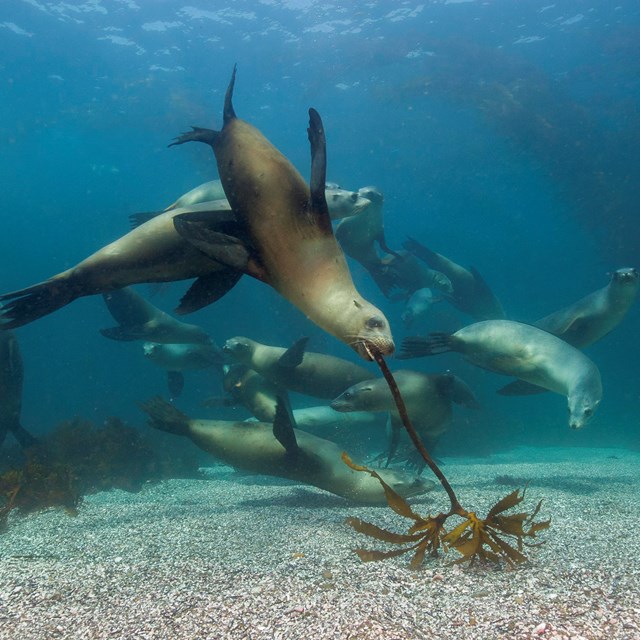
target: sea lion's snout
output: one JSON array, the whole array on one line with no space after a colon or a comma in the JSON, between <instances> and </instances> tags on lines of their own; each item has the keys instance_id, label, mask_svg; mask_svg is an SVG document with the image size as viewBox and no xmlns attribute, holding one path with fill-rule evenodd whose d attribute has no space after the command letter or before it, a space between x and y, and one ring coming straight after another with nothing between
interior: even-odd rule
<instances>
[{"instance_id":1,"label":"sea lion's snout","mask_svg":"<svg viewBox=\"0 0 640 640\"><path fill-rule=\"evenodd\" d=\"M640 273L637 269L633 268L622 268L615 271L613 276L616 281L621 282L632 282L636 281L640 279Z\"/></svg>"}]
</instances>

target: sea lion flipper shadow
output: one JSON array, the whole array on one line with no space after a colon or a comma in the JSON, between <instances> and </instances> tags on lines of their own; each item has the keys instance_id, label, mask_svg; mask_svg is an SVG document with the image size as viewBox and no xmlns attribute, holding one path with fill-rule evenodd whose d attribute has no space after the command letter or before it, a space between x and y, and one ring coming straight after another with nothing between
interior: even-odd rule
<instances>
[{"instance_id":1,"label":"sea lion flipper shadow","mask_svg":"<svg viewBox=\"0 0 640 640\"><path fill-rule=\"evenodd\" d=\"M297 441L294 430L295 422L288 396L278 395L273 425L273 435L285 449L288 455L297 455L300 450Z\"/></svg>"}]
</instances>

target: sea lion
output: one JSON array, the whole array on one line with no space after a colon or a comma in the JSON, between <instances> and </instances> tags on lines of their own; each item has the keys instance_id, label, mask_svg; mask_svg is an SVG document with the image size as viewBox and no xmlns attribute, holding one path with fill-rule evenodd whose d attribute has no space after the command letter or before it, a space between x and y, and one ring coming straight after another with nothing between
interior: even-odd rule
<instances>
[{"instance_id":1,"label":"sea lion","mask_svg":"<svg viewBox=\"0 0 640 640\"><path fill-rule=\"evenodd\" d=\"M242 336L237 336L226 341L222 348L225 355L237 362L245 365L256 371L273 383L288 390L318 398L331 399L353 384L360 381L372 378L370 370L338 357L305 351L307 338L301 339L288 349L263 344Z\"/></svg>"},{"instance_id":2,"label":"sea lion","mask_svg":"<svg viewBox=\"0 0 640 640\"><path fill-rule=\"evenodd\" d=\"M310 109L308 135L311 146L311 182L309 188L290 161L269 142L259 130L236 116L232 103L236 71L235 67L225 97L223 128L219 131L197 128L178 137L173 144L197 141L209 144L213 150L224 189L238 222L236 233L221 230L205 216L183 214L173 219L176 229L199 249L216 260L267 283L298 308L313 322L351 347L364 359L371 360L371 349L390 355L395 348L387 320L381 312L359 294L355 287L344 256L334 236L325 195L326 171L326 141L321 117L314 109Z\"/></svg>"},{"instance_id":3,"label":"sea lion","mask_svg":"<svg viewBox=\"0 0 640 640\"><path fill-rule=\"evenodd\" d=\"M242 364L226 365L223 380L223 387L235 404L242 404L258 421L270 422L274 419L278 396L284 396L286 391L252 369Z\"/></svg>"},{"instance_id":4,"label":"sea lion","mask_svg":"<svg viewBox=\"0 0 640 640\"><path fill-rule=\"evenodd\" d=\"M585 349L606 335L622 321L637 296L640 285L640 273L635 268L620 268L613 273L608 285L584 297L573 304L557 311L535 322L534 325L559 337L578 349ZM498 393L502 395L528 395L546 391L546 389L518 380L501 388Z\"/></svg>"},{"instance_id":5,"label":"sea lion","mask_svg":"<svg viewBox=\"0 0 640 640\"><path fill-rule=\"evenodd\" d=\"M415 291L407 301L401 315L401 319L406 329L413 327L415 323L422 324L426 321L432 305L444 299L440 296L435 296L431 288L425 287Z\"/></svg>"},{"instance_id":6,"label":"sea lion","mask_svg":"<svg viewBox=\"0 0 640 640\"><path fill-rule=\"evenodd\" d=\"M308 484L354 501L383 505L386 501L384 491L380 483L368 474L354 472L341 459L341 448L331 442L294 428L293 418L283 402L279 402L273 424L262 422L234 422L210 420L194 420L183 414L170 404L160 398L155 398L143 404L142 408L150 417L149 424L154 428L190 438L194 444L228 465L254 473L280 477ZM433 483L398 471L380 470L382 479L403 497L420 495L433 488Z\"/></svg>"},{"instance_id":7,"label":"sea lion","mask_svg":"<svg viewBox=\"0 0 640 640\"><path fill-rule=\"evenodd\" d=\"M367 268L380 262L380 257L376 248L376 242L382 251L388 254L395 253L388 247L384 234L383 210L384 198L383 194L376 186L367 186L357 190L360 196L368 200L372 203L361 215L344 219L337 225L335 233L337 239L346 254Z\"/></svg>"},{"instance_id":8,"label":"sea lion","mask_svg":"<svg viewBox=\"0 0 640 640\"><path fill-rule=\"evenodd\" d=\"M402 244L405 248L432 268L442 273L449 278L453 287L453 292L445 297L454 307L478 320L505 319L505 312L500 302L477 270L473 267L466 269L446 257L431 250L413 238L409 238Z\"/></svg>"},{"instance_id":9,"label":"sea lion","mask_svg":"<svg viewBox=\"0 0 640 640\"><path fill-rule=\"evenodd\" d=\"M100 330L101 334L110 339L122 341L144 340L157 343L172 343L211 344L211 339L201 327L179 321L147 301L130 286L103 294L103 298L113 318L118 322L118 326Z\"/></svg>"},{"instance_id":10,"label":"sea lion","mask_svg":"<svg viewBox=\"0 0 640 640\"><path fill-rule=\"evenodd\" d=\"M413 425L429 450L433 449L441 436L449 427L453 414L453 402L476 410L479 406L476 397L466 383L456 376L449 373L427 374L409 370L400 370L393 373ZM377 378L358 383L349 388L331 402L331 408L339 412L365 411L374 412L390 412L392 429L387 462L393 457L403 430L402 422L396 408L395 402L385 378Z\"/></svg>"},{"instance_id":11,"label":"sea lion","mask_svg":"<svg viewBox=\"0 0 640 640\"><path fill-rule=\"evenodd\" d=\"M181 197L171 205L161 212L140 212L132 214L129 217L132 227L138 226L156 216L179 207L187 209L197 204L207 206L206 203L217 200L226 199L220 180L216 180L202 184ZM361 214L371 203L357 192L347 190L334 183L326 183L325 195L330 216L332 220L336 220Z\"/></svg>"},{"instance_id":12,"label":"sea lion","mask_svg":"<svg viewBox=\"0 0 640 640\"><path fill-rule=\"evenodd\" d=\"M225 361L222 351L214 344L187 344L183 343L169 344L163 344L151 342L144 342L143 347L144 356L156 365L166 370L168 378L168 386L173 399L179 396L184 386L183 371L205 369L216 366L221 367Z\"/></svg>"},{"instance_id":13,"label":"sea lion","mask_svg":"<svg viewBox=\"0 0 640 640\"><path fill-rule=\"evenodd\" d=\"M418 357L458 350L472 364L496 373L513 376L568 397L569 425L572 429L582 428L592 416L601 401L602 389L600 373L596 365L583 353L559 338L534 326L507 320L488 320L469 325L452 334L432 333L427 338L421 337L407 338L403 343L399 359Z\"/></svg>"},{"instance_id":14,"label":"sea lion","mask_svg":"<svg viewBox=\"0 0 640 640\"><path fill-rule=\"evenodd\" d=\"M174 217L186 211L178 208L153 218L96 252L73 267L33 286L1 295L0 300L9 300L0 312L0 327L11 328L21 326L65 306L77 298L107 292L137 283L164 282L197 278L180 302L177 312L182 313L193 311L209 304L225 294L237 281L242 273L206 256L176 232L173 222ZM198 211L200 215L214 219L221 229L236 223L226 201L219 201L215 207L195 205L188 212Z\"/></svg>"},{"instance_id":15,"label":"sea lion","mask_svg":"<svg viewBox=\"0 0 640 640\"><path fill-rule=\"evenodd\" d=\"M23 449L33 446L38 441L21 425L21 417L23 382L24 375L23 364L18 342L13 332L6 330L0 330L0 448L9 432L11 432L16 440Z\"/></svg>"},{"instance_id":16,"label":"sea lion","mask_svg":"<svg viewBox=\"0 0 640 640\"><path fill-rule=\"evenodd\" d=\"M402 250L392 255L383 257L378 263L371 264L366 268L385 296L393 300L407 300L415 291L425 288L433 288L448 296L454 294L454 289L450 280L446 275L434 269L429 268L409 252Z\"/></svg>"}]
</instances>

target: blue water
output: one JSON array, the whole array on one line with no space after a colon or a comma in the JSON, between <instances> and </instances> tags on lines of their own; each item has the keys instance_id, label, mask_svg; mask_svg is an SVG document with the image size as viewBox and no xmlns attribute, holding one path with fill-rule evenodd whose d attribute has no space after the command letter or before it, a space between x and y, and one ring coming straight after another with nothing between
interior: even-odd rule
<instances>
[{"instance_id":1,"label":"blue water","mask_svg":"<svg viewBox=\"0 0 640 640\"><path fill-rule=\"evenodd\" d=\"M404 2L328 3L305 0L237 2L110 0L67 1L9 0L0 4L1 79L0 134L3 197L0 267L2 292L25 287L67 268L127 231L130 212L163 209L182 193L216 176L211 150L196 145L167 149L171 139L190 125L220 126L224 91L234 62L238 63L235 103L237 114L260 128L307 177L310 159L306 131L308 106L319 109L327 129L330 179L353 189L374 183L384 191L387 240L395 248L410 234L460 263L477 266L514 319L532 321L605 285L611 269L639 265L640 232L638 228L640 113L640 5L632 0L613 2ZM144 419L135 403L165 391L164 373L143 359L140 345L109 342L97 330L114 324L99 296L82 299L17 331L26 370L23 423L37 434L76 414L98 422L114 414L142 427ZM636 303L622 325L588 351L603 373L604 399L589 427L577 433L567 429L565 398L550 394L529 398L502 398L493 392L507 381L464 364L458 355L417 362L411 367L427 371L454 370L475 389L484 408L478 413L457 412L456 422L441 443L442 453L488 452L517 445L636 446L640 443L640 311ZM205 327L219 343L236 334L283 346L311 334L310 349L356 358L345 346L318 330L267 287L245 278L227 297L187 319ZM400 304L386 301L360 265L351 266L360 291L387 313L398 341L403 335ZM201 398L220 392L214 374L189 373L181 407L191 414L202 414ZM176 282L152 301L170 311L189 285Z\"/></svg>"}]
</instances>

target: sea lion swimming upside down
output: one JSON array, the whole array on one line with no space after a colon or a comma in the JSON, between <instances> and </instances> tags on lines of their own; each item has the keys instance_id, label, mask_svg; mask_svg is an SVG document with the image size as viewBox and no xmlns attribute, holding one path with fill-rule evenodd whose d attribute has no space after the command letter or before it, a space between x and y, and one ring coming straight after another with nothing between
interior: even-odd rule
<instances>
[{"instance_id":1,"label":"sea lion swimming upside down","mask_svg":"<svg viewBox=\"0 0 640 640\"><path fill-rule=\"evenodd\" d=\"M255 127L236 117L232 102L235 74L235 67L225 98L223 127L221 131L197 128L180 136L173 144L197 141L209 144L213 149L225 193L237 220L237 233L222 232L210 218L196 214L179 215L174 221L177 230L196 247L213 259L269 284L319 326L353 348L361 357L370 360L368 347L387 355L393 352L394 344L386 317L359 294L354 285L343 253L334 236L325 195L326 169L326 142L321 118L313 108L309 110L310 121L308 131L312 159L310 188L287 158Z\"/></svg>"}]
</instances>

